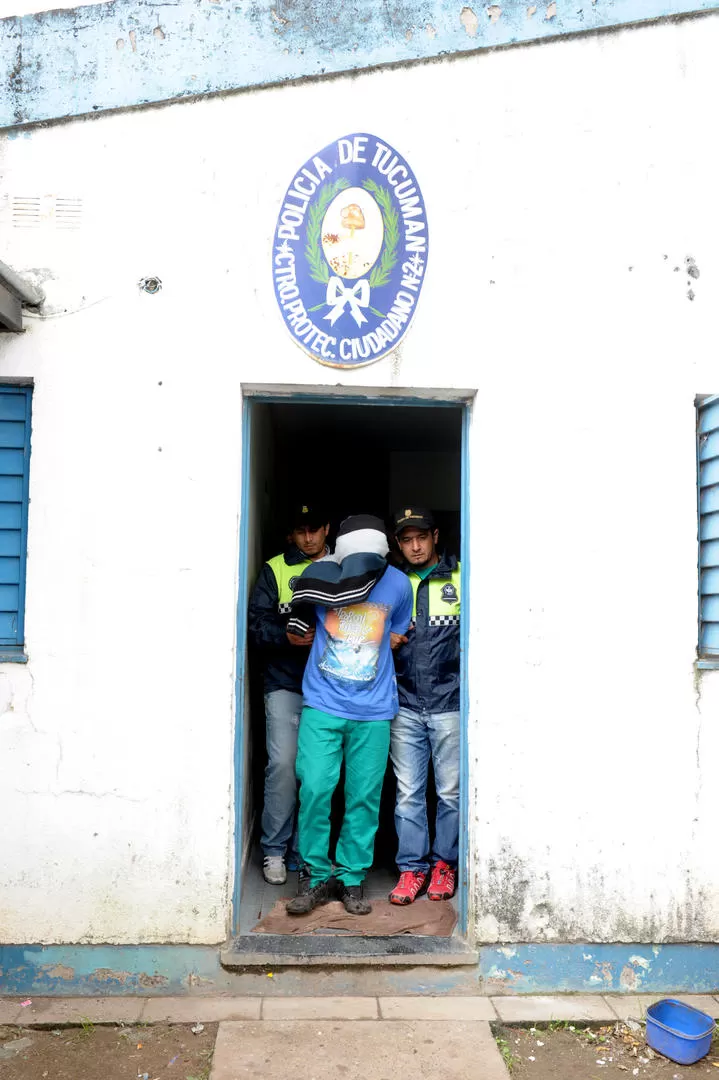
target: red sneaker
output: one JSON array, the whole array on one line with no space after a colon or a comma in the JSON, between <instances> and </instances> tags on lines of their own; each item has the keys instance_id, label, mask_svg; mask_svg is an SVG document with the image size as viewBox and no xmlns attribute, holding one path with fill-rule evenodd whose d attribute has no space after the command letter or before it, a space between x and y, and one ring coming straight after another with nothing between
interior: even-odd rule
<instances>
[{"instance_id":1,"label":"red sneaker","mask_svg":"<svg viewBox=\"0 0 719 1080\"><path fill-rule=\"evenodd\" d=\"M438 861L432 868L431 878L427 893L428 899L437 901L450 899L454 895L456 884L456 871L443 861Z\"/></svg>"},{"instance_id":2,"label":"red sneaker","mask_svg":"<svg viewBox=\"0 0 719 1080\"><path fill-rule=\"evenodd\" d=\"M424 871L406 871L401 873L398 883L389 895L389 901L394 904L402 905L411 904L416 898L425 883L427 875Z\"/></svg>"}]
</instances>

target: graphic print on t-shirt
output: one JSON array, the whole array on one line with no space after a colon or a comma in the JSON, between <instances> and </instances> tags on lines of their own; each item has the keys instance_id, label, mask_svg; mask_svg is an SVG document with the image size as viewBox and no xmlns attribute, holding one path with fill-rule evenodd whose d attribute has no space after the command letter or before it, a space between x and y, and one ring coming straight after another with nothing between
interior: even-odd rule
<instances>
[{"instance_id":1,"label":"graphic print on t-shirt","mask_svg":"<svg viewBox=\"0 0 719 1080\"><path fill-rule=\"evenodd\" d=\"M330 609L325 616L325 628L327 637L325 649L318 666L325 674L334 678L358 682L369 682L375 679L377 672L380 646L383 638L386 619L390 609L389 605L373 603L363 603L341 608Z\"/></svg>"}]
</instances>

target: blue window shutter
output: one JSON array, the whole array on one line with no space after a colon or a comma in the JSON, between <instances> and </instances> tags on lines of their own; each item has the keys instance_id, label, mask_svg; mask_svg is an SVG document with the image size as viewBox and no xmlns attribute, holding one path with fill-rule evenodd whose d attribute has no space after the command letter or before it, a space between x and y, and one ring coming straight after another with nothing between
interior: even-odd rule
<instances>
[{"instance_id":1,"label":"blue window shutter","mask_svg":"<svg viewBox=\"0 0 719 1080\"><path fill-rule=\"evenodd\" d=\"M29 479L31 416L31 387L0 386L0 651L13 647L21 649L24 644L24 618Z\"/></svg>"},{"instance_id":2,"label":"blue window shutter","mask_svg":"<svg viewBox=\"0 0 719 1080\"><path fill-rule=\"evenodd\" d=\"M706 658L719 658L719 395L710 395L697 400L698 507L699 527L699 656Z\"/></svg>"}]
</instances>

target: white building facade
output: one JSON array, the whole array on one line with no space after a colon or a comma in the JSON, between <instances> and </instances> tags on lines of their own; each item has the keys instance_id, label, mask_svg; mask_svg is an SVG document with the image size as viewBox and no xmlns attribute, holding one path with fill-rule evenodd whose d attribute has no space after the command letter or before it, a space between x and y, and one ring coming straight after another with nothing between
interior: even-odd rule
<instances>
[{"instance_id":1,"label":"white building facade","mask_svg":"<svg viewBox=\"0 0 719 1080\"><path fill-rule=\"evenodd\" d=\"M244 609L258 556L243 518L254 507L242 420L252 400L455 402L465 412L462 501L465 586L465 939L480 955L472 976L491 989L716 989L719 895L714 853L719 791L712 779L719 749L719 672L698 664L696 397L719 387L714 328L719 277L712 119L718 88L719 13L706 13L491 50L478 47L437 60L363 70L163 104L9 123L0 134L0 257L46 292L43 306L25 312L23 334L0 334L0 383L33 387L23 651L0 664L0 814L4 871L0 885L0 958L10 991L42 987L57 993L97 988L97 970L129 973L104 987L191 986L193 971L213 982L213 960L236 927L243 798ZM284 192L301 164L336 138L369 131L403 154L421 184L431 240L424 287L400 347L362 368L329 368L299 349L281 319L271 280L273 240Z\"/></svg>"}]
</instances>

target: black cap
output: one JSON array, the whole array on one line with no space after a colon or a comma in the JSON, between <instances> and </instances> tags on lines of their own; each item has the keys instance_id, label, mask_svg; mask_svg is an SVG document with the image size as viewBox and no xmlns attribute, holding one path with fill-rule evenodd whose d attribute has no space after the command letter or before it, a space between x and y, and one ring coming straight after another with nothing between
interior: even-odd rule
<instances>
[{"instance_id":1,"label":"black cap","mask_svg":"<svg viewBox=\"0 0 719 1080\"><path fill-rule=\"evenodd\" d=\"M292 505L289 521L290 527L293 529L303 526L307 526L319 528L327 524L329 519L325 509L315 502L306 502Z\"/></svg>"},{"instance_id":2,"label":"black cap","mask_svg":"<svg viewBox=\"0 0 719 1080\"><path fill-rule=\"evenodd\" d=\"M433 515L428 509L415 507L416 508L407 507L395 511L393 518L393 530L396 537L405 527L414 527L420 529L434 530L436 526Z\"/></svg>"},{"instance_id":3,"label":"black cap","mask_svg":"<svg viewBox=\"0 0 719 1080\"><path fill-rule=\"evenodd\" d=\"M342 521L338 529L337 537L345 535L353 531L370 529L385 534L385 527L383 521L375 515L359 514L349 516Z\"/></svg>"}]
</instances>

